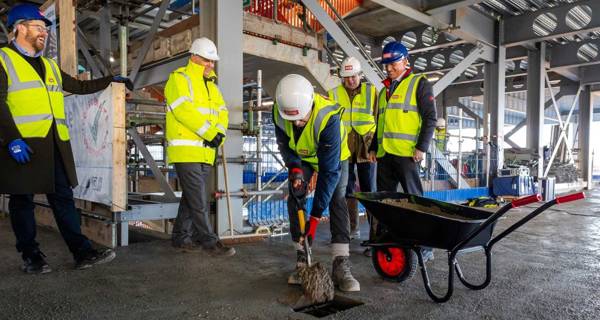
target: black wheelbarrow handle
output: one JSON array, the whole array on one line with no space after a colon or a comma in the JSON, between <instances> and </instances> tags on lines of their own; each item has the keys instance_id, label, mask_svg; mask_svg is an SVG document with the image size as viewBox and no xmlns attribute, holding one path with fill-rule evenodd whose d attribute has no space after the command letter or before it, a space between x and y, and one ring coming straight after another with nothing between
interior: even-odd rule
<instances>
[{"instance_id":1,"label":"black wheelbarrow handle","mask_svg":"<svg viewBox=\"0 0 600 320\"><path fill-rule=\"evenodd\" d=\"M526 216L515 223L495 237L487 244L491 251L493 245L529 221L549 208L555 205L583 199L585 198L585 194L582 192L557 197L554 199L545 203L541 206L530 213Z\"/></svg>"},{"instance_id":2,"label":"black wheelbarrow handle","mask_svg":"<svg viewBox=\"0 0 600 320\"><path fill-rule=\"evenodd\" d=\"M465 246L482 232L490 225L494 223L499 219L507 212L511 209L540 201L542 199L540 194L536 194L513 200L512 202L507 204L502 207L487 219L476 229L468 235L466 239L457 244L454 248L450 253L452 258Z\"/></svg>"},{"instance_id":3,"label":"black wheelbarrow handle","mask_svg":"<svg viewBox=\"0 0 600 320\"><path fill-rule=\"evenodd\" d=\"M451 254L451 261L454 265L459 280L467 287L473 290L480 290L488 286L491 280L491 252L493 245L544 211L556 204L560 204L586 198L583 192L577 193L559 197L553 200L547 202L524 217L499 234L488 242L484 249L486 257L486 277L483 283L479 284L474 284L467 281L461 270L459 264L455 259L456 252L453 250ZM522 199L517 199L517 205L522 205L527 202L519 201Z\"/></svg>"}]
</instances>

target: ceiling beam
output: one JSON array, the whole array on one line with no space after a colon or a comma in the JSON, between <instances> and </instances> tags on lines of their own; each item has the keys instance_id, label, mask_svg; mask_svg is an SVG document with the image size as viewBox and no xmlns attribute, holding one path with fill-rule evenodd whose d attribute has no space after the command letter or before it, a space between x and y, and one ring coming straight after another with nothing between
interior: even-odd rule
<instances>
[{"instance_id":1,"label":"ceiling beam","mask_svg":"<svg viewBox=\"0 0 600 320\"><path fill-rule=\"evenodd\" d=\"M433 16L423 12L417 8L409 5L391 0L370 0L373 2L383 6L408 18L432 27L438 32L443 31L456 36L470 43L481 43L496 48L495 30L496 22L480 12L467 7L457 8L453 15L445 14ZM492 63L494 59L492 53L483 58ZM417 42L420 40L417 34Z\"/></svg>"},{"instance_id":2,"label":"ceiling beam","mask_svg":"<svg viewBox=\"0 0 600 320\"><path fill-rule=\"evenodd\" d=\"M600 15L596 14L600 11L600 1L594 0L584 0L573 2L550 8L542 9L532 12L530 12L515 16L507 17L504 23L504 39L503 44L508 47L512 46L530 44L536 42L562 37L572 36L578 34L583 34L595 31L600 30ZM592 10L591 21L585 26L578 30L574 30L568 26L566 22L568 12L577 6L587 6ZM533 27L536 19L544 13L546 18L552 17L551 21L555 19L556 27L552 30L548 30L544 32L540 31L537 34Z\"/></svg>"},{"instance_id":3,"label":"ceiling beam","mask_svg":"<svg viewBox=\"0 0 600 320\"><path fill-rule=\"evenodd\" d=\"M429 7L432 9L427 10L426 13L431 15L435 15L447 12L461 8L466 7L483 2L485 0L460 0L449 3L443 0L430 0L426 2L428 3L427 7Z\"/></svg>"}]
</instances>

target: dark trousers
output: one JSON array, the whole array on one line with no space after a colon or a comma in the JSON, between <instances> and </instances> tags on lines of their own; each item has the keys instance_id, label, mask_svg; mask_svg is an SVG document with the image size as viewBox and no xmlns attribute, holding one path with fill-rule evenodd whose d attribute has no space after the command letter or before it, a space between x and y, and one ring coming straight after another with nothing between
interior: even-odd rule
<instances>
[{"instance_id":1,"label":"dark trousers","mask_svg":"<svg viewBox=\"0 0 600 320\"><path fill-rule=\"evenodd\" d=\"M361 192L371 192L375 190L375 186L372 179L373 173L373 169L374 165L369 162L364 163L349 163L348 178L348 183L346 189L346 196L352 195L355 190L356 179L358 175L359 188Z\"/></svg>"},{"instance_id":2,"label":"dark trousers","mask_svg":"<svg viewBox=\"0 0 600 320\"><path fill-rule=\"evenodd\" d=\"M81 233L80 220L80 216L74 202L73 193L68 180L59 151L55 149L54 161L55 165L55 192L50 194L45 194L54 215L55 220L59 230L70 251L76 260L84 256L91 248L90 240ZM12 228L15 234L17 242L16 245L17 250L22 253L23 260L38 252L39 245L36 241L36 225L34 213L35 205L33 201L33 194L24 194L14 195L10 195L9 208Z\"/></svg>"},{"instance_id":3,"label":"dark trousers","mask_svg":"<svg viewBox=\"0 0 600 320\"><path fill-rule=\"evenodd\" d=\"M404 193L422 196L423 194L423 189L419 174L418 163L414 161L412 157L400 157L393 155L387 154L378 160L377 175L377 191L389 191L396 192L399 183L401 185ZM377 232L381 232L381 226L377 225ZM424 250L431 251L431 248L423 247Z\"/></svg>"},{"instance_id":4,"label":"dark trousers","mask_svg":"<svg viewBox=\"0 0 600 320\"><path fill-rule=\"evenodd\" d=\"M355 232L360 226L360 221L358 211L358 200L349 197L354 193L357 176L361 193L362 192L371 192L376 190L375 186L375 182L373 178L374 174L375 165L369 162L365 163L349 163L349 167L348 184L346 188L346 197L348 202L348 206L350 219L351 232ZM370 226L373 227L372 219L371 215L367 212L367 215Z\"/></svg>"},{"instance_id":5,"label":"dark trousers","mask_svg":"<svg viewBox=\"0 0 600 320\"><path fill-rule=\"evenodd\" d=\"M377 191L391 191L396 192L399 183L401 185L404 193L422 196L423 194L423 189L419 174L418 165L413 159L412 157L400 157L393 155L387 154L383 157L378 159L377 170Z\"/></svg>"},{"instance_id":6,"label":"dark trousers","mask_svg":"<svg viewBox=\"0 0 600 320\"><path fill-rule=\"evenodd\" d=\"M330 229L332 237L331 243L342 243L346 244L350 242L350 222L345 197L346 187L348 179L348 161L341 161L341 175L333 194L329 204L330 224ZM300 228L298 216L298 209L301 208L305 209L306 198L306 194L302 195L296 199L292 194L293 190L290 184L288 186L290 195L288 198L288 210L290 225L290 233L294 242L298 242L302 234ZM305 181L309 181L314 171L311 166L303 162L302 167ZM308 213L305 212L305 219L308 220Z\"/></svg>"},{"instance_id":7,"label":"dark trousers","mask_svg":"<svg viewBox=\"0 0 600 320\"><path fill-rule=\"evenodd\" d=\"M212 170L212 166L207 164L199 163L176 163L175 167L182 190L182 195L177 216L172 233L172 240L174 245L190 244L196 242L207 248L215 245L218 240L218 236L214 232L209 220L209 196L207 187L209 176Z\"/></svg>"}]
</instances>

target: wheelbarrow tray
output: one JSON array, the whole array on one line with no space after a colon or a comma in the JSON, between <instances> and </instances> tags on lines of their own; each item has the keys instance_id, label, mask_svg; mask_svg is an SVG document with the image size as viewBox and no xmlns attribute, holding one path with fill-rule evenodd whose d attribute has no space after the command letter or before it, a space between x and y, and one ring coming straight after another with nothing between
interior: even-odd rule
<instances>
[{"instance_id":1,"label":"wheelbarrow tray","mask_svg":"<svg viewBox=\"0 0 600 320\"><path fill-rule=\"evenodd\" d=\"M380 239L376 242L393 242L411 246L423 246L451 250L475 230L495 212L488 211L398 192L380 192L364 193L360 192L353 194L363 205L386 229L384 235L385 239ZM465 249L485 245L491 238L495 224L491 224L463 247ZM400 200L404 199L410 203L432 208L431 212L401 207L382 201L387 200Z\"/></svg>"}]
</instances>

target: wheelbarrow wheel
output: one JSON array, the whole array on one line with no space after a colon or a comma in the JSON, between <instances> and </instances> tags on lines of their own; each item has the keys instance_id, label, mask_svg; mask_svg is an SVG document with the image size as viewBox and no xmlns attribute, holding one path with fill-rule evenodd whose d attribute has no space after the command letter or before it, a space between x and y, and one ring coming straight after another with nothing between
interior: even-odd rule
<instances>
[{"instance_id":1,"label":"wheelbarrow wheel","mask_svg":"<svg viewBox=\"0 0 600 320\"><path fill-rule=\"evenodd\" d=\"M418 261L415 252L408 248L396 247L372 247L372 262L377 273L386 280L396 282L402 282L411 278L416 274Z\"/></svg>"}]
</instances>

